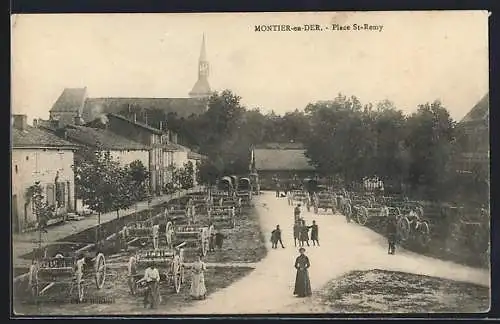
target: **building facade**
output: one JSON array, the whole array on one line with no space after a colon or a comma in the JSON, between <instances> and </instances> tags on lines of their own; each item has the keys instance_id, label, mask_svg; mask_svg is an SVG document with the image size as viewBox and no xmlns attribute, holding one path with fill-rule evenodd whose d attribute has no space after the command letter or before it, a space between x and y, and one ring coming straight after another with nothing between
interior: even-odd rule
<instances>
[{"instance_id":1,"label":"building facade","mask_svg":"<svg viewBox=\"0 0 500 324\"><path fill-rule=\"evenodd\" d=\"M28 188L39 182L47 203L55 207L55 218L75 210L74 181L74 174L73 170L75 145L48 132L27 125L27 115L14 115L12 134L12 166L11 170L12 188L11 199L13 232L21 232L35 227L38 221L34 211L34 207L27 193Z\"/></svg>"},{"instance_id":2,"label":"building facade","mask_svg":"<svg viewBox=\"0 0 500 324\"><path fill-rule=\"evenodd\" d=\"M284 184L295 178L295 181L310 177L315 175L315 168L309 162L305 154L305 150L300 143L268 143L251 148L250 161L250 172L258 174L261 189L267 190L275 188L273 178L275 175L280 180L280 184Z\"/></svg>"}]
</instances>

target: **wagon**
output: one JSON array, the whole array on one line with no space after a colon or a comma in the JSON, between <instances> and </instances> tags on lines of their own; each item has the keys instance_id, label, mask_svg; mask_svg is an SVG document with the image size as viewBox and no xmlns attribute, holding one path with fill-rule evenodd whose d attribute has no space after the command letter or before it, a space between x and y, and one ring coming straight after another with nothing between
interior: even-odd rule
<instances>
[{"instance_id":1,"label":"wagon","mask_svg":"<svg viewBox=\"0 0 500 324\"><path fill-rule=\"evenodd\" d=\"M232 195L235 189L233 183L233 179L230 177L226 176L222 178L219 181L217 188L218 191L222 191L230 195Z\"/></svg>"},{"instance_id":2,"label":"wagon","mask_svg":"<svg viewBox=\"0 0 500 324\"><path fill-rule=\"evenodd\" d=\"M218 201L220 202L213 207L230 208L234 207L237 215L241 214L242 204L242 199L237 197L235 198L229 197L225 197L227 198L222 198Z\"/></svg>"},{"instance_id":3,"label":"wagon","mask_svg":"<svg viewBox=\"0 0 500 324\"><path fill-rule=\"evenodd\" d=\"M184 282L184 242L174 248L165 248L154 250L149 249L141 251L129 259L128 267L131 269L142 270L140 274L136 272L129 275L129 288L132 294L135 294L140 286L139 281L144 275L143 270L153 261L157 266L160 273L160 281L166 281L173 289L176 294L180 292L182 283Z\"/></svg>"},{"instance_id":4,"label":"wagon","mask_svg":"<svg viewBox=\"0 0 500 324\"><path fill-rule=\"evenodd\" d=\"M94 283L97 289L101 289L104 285L106 274L106 261L103 253L95 252L88 252L86 257L79 260L75 252L70 257L66 256L58 255L50 257L44 256L35 259L29 270L29 285L32 297L37 298L46 295L50 288L57 286L65 287L69 297L73 297L73 293L76 293L77 299L81 302L85 296L85 288ZM65 242L65 244L81 244L79 243ZM83 259L86 264L79 264ZM81 276L79 273L78 268L81 268ZM58 245L63 242L57 242Z\"/></svg>"},{"instance_id":5,"label":"wagon","mask_svg":"<svg viewBox=\"0 0 500 324\"><path fill-rule=\"evenodd\" d=\"M354 217L355 220L359 222L359 220L357 216L361 206L370 206L371 204L371 198L366 196L352 195L348 194L347 197L345 197L343 201L344 213L345 214L349 222ZM363 220L363 217L360 217L361 220Z\"/></svg>"},{"instance_id":6,"label":"wagon","mask_svg":"<svg viewBox=\"0 0 500 324\"><path fill-rule=\"evenodd\" d=\"M249 204L252 198L252 187L251 182L249 178L240 178L238 181L238 189L236 193L237 197L241 198L246 204Z\"/></svg>"},{"instance_id":7,"label":"wagon","mask_svg":"<svg viewBox=\"0 0 500 324\"><path fill-rule=\"evenodd\" d=\"M332 193L326 192L320 192L313 195L313 203L314 211L317 215L318 214L320 208L327 212L329 208L330 209L332 210L332 213L335 213L336 205L336 195L335 197Z\"/></svg>"},{"instance_id":8,"label":"wagon","mask_svg":"<svg viewBox=\"0 0 500 324\"><path fill-rule=\"evenodd\" d=\"M299 190L294 190L291 193L292 204L296 204L300 203L306 206L308 210L309 211L311 204L310 205L310 200L308 194L303 191Z\"/></svg>"},{"instance_id":9,"label":"wagon","mask_svg":"<svg viewBox=\"0 0 500 324\"><path fill-rule=\"evenodd\" d=\"M209 249L209 242L211 234L215 231L213 224L209 226L201 225L174 225L172 233L172 241L174 245L176 245L185 242L186 244L186 248L194 248L199 250L204 257Z\"/></svg>"},{"instance_id":10,"label":"wagon","mask_svg":"<svg viewBox=\"0 0 500 324\"><path fill-rule=\"evenodd\" d=\"M236 224L236 213L234 207L227 208L215 207L211 209L210 208L207 220L208 220L209 224L213 224L215 227L219 228L230 229L235 228Z\"/></svg>"},{"instance_id":11,"label":"wagon","mask_svg":"<svg viewBox=\"0 0 500 324\"><path fill-rule=\"evenodd\" d=\"M174 223L179 224L187 224L194 223L195 219L195 207L186 205L187 206L177 205L171 205L166 208L164 212L168 221L176 222Z\"/></svg>"},{"instance_id":12,"label":"wagon","mask_svg":"<svg viewBox=\"0 0 500 324\"><path fill-rule=\"evenodd\" d=\"M384 221L389 215L389 208L386 206L373 203L374 202L367 201L367 203L357 206L356 207L356 214L357 222L361 225L366 225L367 222L375 217L382 217Z\"/></svg>"}]
</instances>

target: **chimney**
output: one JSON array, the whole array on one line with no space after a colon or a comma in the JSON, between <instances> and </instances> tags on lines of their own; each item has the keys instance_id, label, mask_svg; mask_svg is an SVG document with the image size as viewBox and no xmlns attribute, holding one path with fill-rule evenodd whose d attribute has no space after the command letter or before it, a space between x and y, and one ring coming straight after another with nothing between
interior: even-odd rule
<instances>
[{"instance_id":1,"label":"chimney","mask_svg":"<svg viewBox=\"0 0 500 324\"><path fill-rule=\"evenodd\" d=\"M15 128L20 130L23 131L27 129L27 115L13 115L14 120L13 121L13 125Z\"/></svg>"},{"instance_id":2,"label":"chimney","mask_svg":"<svg viewBox=\"0 0 500 324\"><path fill-rule=\"evenodd\" d=\"M83 120L78 112L77 114L74 118L74 124L78 126L83 125Z\"/></svg>"}]
</instances>

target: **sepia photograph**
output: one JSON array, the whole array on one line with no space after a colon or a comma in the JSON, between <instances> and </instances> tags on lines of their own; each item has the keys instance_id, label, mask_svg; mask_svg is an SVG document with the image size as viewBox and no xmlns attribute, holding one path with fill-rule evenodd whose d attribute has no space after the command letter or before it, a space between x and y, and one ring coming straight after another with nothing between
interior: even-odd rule
<instances>
[{"instance_id":1,"label":"sepia photograph","mask_svg":"<svg viewBox=\"0 0 500 324\"><path fill-rule=\"evenodd\" d=\"M486 313L491 306L488 12L478 10L444 11L235 13L23 14L11 15L11 311L13 316L49 317L156 316L181 315L396 314Z\"/></svg>"}]
</instances>

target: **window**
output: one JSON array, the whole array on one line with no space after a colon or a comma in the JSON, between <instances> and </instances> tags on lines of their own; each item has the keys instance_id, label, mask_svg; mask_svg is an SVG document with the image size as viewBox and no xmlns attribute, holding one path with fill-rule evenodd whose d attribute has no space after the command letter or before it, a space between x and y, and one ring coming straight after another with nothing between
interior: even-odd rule
<instances>
[{"instance_id":1,"label":"window","mask_svg":"<svg viewBox=\"0 0 500 324\"><path fill-rule=\"evenodd\" d=\"M29 159L29 156L26 156L26 161L30 160Z\"/></svg>"},{"instance_id":2,"label":"window","mask_svg":"<svg viewBox=\"0 0 500 324\"><path fill-rule=\"evenodd\" d=\"M15 165L15 172L17 175L18 171L18 167L19 166Z\"/></svg>"}]
</instances>

